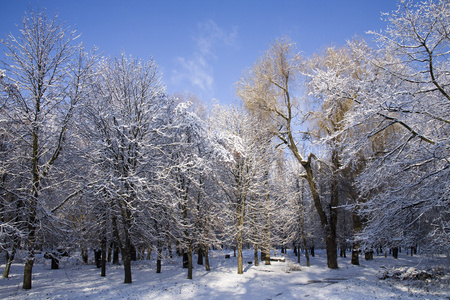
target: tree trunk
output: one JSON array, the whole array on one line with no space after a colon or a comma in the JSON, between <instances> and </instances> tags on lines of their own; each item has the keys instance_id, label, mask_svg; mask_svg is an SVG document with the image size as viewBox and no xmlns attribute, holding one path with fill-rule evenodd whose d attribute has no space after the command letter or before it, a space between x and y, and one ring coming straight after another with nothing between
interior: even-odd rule
<instances>
[{"instance_id":1,"label":"tree trunk","mask_svg":"<svg viewBox=\"0 0 450 300\"><path fill-rule=\"evenodd\" d=\"M37 191L39 187L39 182L34 179L33 181L35 186L34 199L32 202L30 215L28 221L28 256L26 259L25 267L24 268L23 289L32 289L32 270L34 262L35 256L34 251L35 247L36 217L36 203L38 196ZM38 173L34 173L34 176L38 176Z\"/></svg>"},{"instance_id":2,"label":"tree trunk","mask_svg":"<svg viewBox=\"0 0 450 300\"><path fill-rule=\"evenodd\" d=\"M171 242L169 240L168 246L169 258L173 258L173 254Z\"/></svg>"},{"instance_id":3,"label":"tree trunk","mask_svg":"<svg viewBox=\"0 0 450 300\"><path fill-rule=\"evenodd\" d=\"M157 262L156 273L161 273L162 262L160 257L158 257Z\"/></svg>"},{"instance_id":4,"label":"tree trunk","mask_svg":"<svg viewBox=\"0 0 450 300\"><path fill-rule=\"evenodd\" d=\"M392 247L392 253L394 258L397 259L398 259L399 248L398 247L394 247L393 249Z\"/></svg>"},{"instance_id":5,"label":"tree trunk","mask_svg":"<svg viewBox=\"0 0 450 300\"><path fill-rule=\"evenodd\" d=\"M182 253L183 259L183 268L187 268L185 269L189 268L189 263L188 254L183 251L183 255Z\"/></svg>"},{"instance_id":6,"label":"tree trunk","mask_svg":"<svg viewBox=\"0 0 450 300\"><path fill-rule=\"evenodd\" d=\"M259 265L258 256L258 246L256 243L254 246L254 265L257 266Z\"/></svg>"},{"instance_id":7,"label":"tree trunk","mask_svg":"<svg viewBox=\"0 0 450 300\"><path fill-rule=\"evenodd\" d=\"M201 246L199 246L198 251L198 255L197 264L199 265L203 265L203 250Z\"/></svg>"},{"instance_id":8,"label":"tree trunk","mask_svg":"<svg viewBox=\"0 0 450 300\"><path fill-rule=\"evenodd\" d=\"M131 264L131 255L130 250L132 249L125 249L129 247L124 247L126 248L122 249L122 258L124 265L124 283L127 284L128 284L132 283Z\"/></svg>"},{"instance_id":9,"label":"tree trunk","mask_svg":"<svg viewBox=\"0 0 450 300\"><path fill-rule=\"evenodd\" d=\"M326 244L327 260L327 264L328 268L332 269L336 269L338 268L337 259L337 248L336 237L335 233L330 232L328 236L327 234L326 240Z\"/></svg>"},{"instance_id":10,"label":"tree trunk","mask_svg":"<svg viewBox=\"0 0 450 300\"><path fill-rule=\"evenodd\" d=\"M264 261L265 265L270 265L270 246L267 244L265 244L261 250L261 262Z\"/></svg>"},{"instance_id":11,"label":"tree trunk","mask_svg":"<svg viewBox=\"0 0 450 300\"><path fill-rule=\"evenodd\" d=\"M97 249L94 251L96 267L99 268L101 268L101 261L102 251L101 249Z\"/></svg>"},{"instance_id":12,"label":"tree trunk","mask_svg":"<svg viewBox=\"0 0 450 300\"><path fill-rule=\"evenodd\" d=\"M192 279L193 277L193 270L192 253L193 251L191 243L190 244L187 249L188 261L188 272L187 279Z\"/></svg>"},{"instance_id":13,"label":"tree trunk","mask_svg":"<svg viewBox=\"0 0 450 300\"><path fill-rule=\"evenodd\" d=\"M24 272L23 285L23 289L31 289L32 287L32 269L34 262L34 255L30 258L28 258L25 264Z\"/></svg>"},{"instance_id":14,"label":"tree trunk","mask_svg":"<svg viewBox=\"0 0 450 300\"><path fill-rule=\"evenodd\" d=\"M130 258L132 261L136 261L137 259L137 251L136 247L132 244L131 243L130 252Z\"/></svg>"},{"instance_id":15,"label":"tree trunk","mask_svg":"<svg viewBox=\"0 0 450 300\"><path fill-rule=\"evenodd\" d=\"M110 243L108 249L107 258L107 262L111 263L112 253L113 247L113 243Z\"/></svg>"},{"instance_id":16,"label":"tree trunk","mask_svg":"<svg viewBox=\"0 0 450 300\"><path fill-rule=\"evenodd\" d=\"M160 245L158 245L157 252L157 264L156 273L161 273L161 269L162 249Z\"/></svg>"},{"instance_id":17,"label":"tree trunk","mask_svg":"<svg viewBox=\"0 0 450 300\"><path fill-rule=\"evenodd\" d=\"M347 246L346 248L346 243L342 243L340 247L340 256L346 258L346 250Z\"/></svg>"},{"instance_id":18,"label":"tree trunk","mask_svg":"<svg viewBox=\"0 0 450 300\"><path fill-rule=\"evenodd\" d=\"M362 229L362 222L361 218L357 213L356 211L352 211L353 226L353 230L354 234L355 234L359 233ZM352 253L351 264L354 265L359 265L359 251L360 247L359 242L355 241L354 243L353 241ZM352 187L350 192L355 202L357 197L356 193Z\"/></svg>"},{"instance_id":19,"label":"tree trunk","mask_svg":"<svg viewBox=\"0 0 450 300\"><path fill-rule=\"evenodd\" d=\"M305 250L305 255L307 263L307 267L310 267L310 259L307 246L307 241L306 236L303 236L303 242ZM300 248L299 250L299 257L300 255Z\"/></svg>"},{"instance_id":20,"label":"tree trunk","mask_svg":"<svg viewBox=\"0 0 450 300\"><path fill-rule=\"evenodd\" d=\"M372 249L365 252L365 259L368 260L373 260L373 251Z\"/></svg>"},{"instance_id":21,"label":"tree trunk","mask_svg":"<svg viewBox=\"0 0 450 300\"><path fill-rule=\"evenodd\" d=\"M205 265L205 269L206 271L210 271L209 255L209 250L208 248L210 247L205 247L204 249Z\"/></svg>"},{"instance_id":22,"label":"tree trunk","mask_svg":"<svg viewBox=\"0 0 450 300\"><path fill-rule=\"evenodd\" d=\"M237 273L239 274L243 274L243 251L242 236L241 238L242 233L240 233L238 234L237 245Z\"/></svg>"},{"instance_id":23,"label":"tree trunk","mask_svg":"<svg viewBox=\"0 0 450 300\"><path fill-rule=\"evenodd\" d=\"M59 261L58 257L57 257L53 254L51 254L51 269L59 269Z\"/></svg>"},{"instance_id":24,"label":"tree trunk","mask_svg":"<svg viewBox=\"0 0 450 300\"><path fill-rule=\"evenodd\" d=\"M125 243L123 249L121 250L123 263L124 263L124 283L126 284L130 284L132 283L131 262L131 252L133 251L130 239L129 239L127 230L126 232L125 230Z\"/></svg>"},{"instance_id":25,"label":"tree trunk","mask_svg":"<svg viewBox=\"0 0 450 300\"><path fill-rule=\"evenodd\" d=\"M353 243L352 253L351 262L352 265L359 265L359 243Z\"/></svg>"},{"instance_id":26,"label":"tree trunk","mask_svg":"<svg viewBox=\"0 0 450 300\"><path fill-rule=\"evenodd\" d=\"M307 162L301 161L302 165L306 171L306 178L310 188L316 210L318 212L321 222L322 228L324 232L325 236L327 259L327 264L328 268L334 269L338 268L337 257L337 244L335 240L336 236L335 220L337 212L335 207L332 202L336 200L333 195L333 190L332 193L332 199L330 205L330 219L328 219L327 215L324 210L321 201L313 174L311 163L311 156L309 156ZM314 257L314 252L312 247L311 255Z\"/></svg>"},{"instance_id":27,"label":"tree trunk","mask_svg":"<svg viewBox=\"0 0 450 300\"><path fill-rule=\"evenodd\" d=\"M131 264L131 260L130 255L126 255L124 259L123 258L124 268L124 283L127 284L131 284L132 282Z\"/></svg>"},{"instance_id":28,"label":"tree trunk","mask_svg":"<svg viewBox=\"0 0 450 300\"><path fill-rule=\"evenodd\" d=\"M16 247L14 247L11 252L11 255L8 251L6 254L6 263L4 271L2 276L3 278L7 278L9 277L10 269L12 263L14 259L16 251Z\"/></svg>"},{"instance_id":29,"label":"tree trunk","mask_svg":"<svg viewBox=\"0 0 450 300\"><path fill-rule=\"evenodd\" d=\"M332 154L333 171L331 183L331 195L329 209L329 225L325 227L326 239L327 260L327 264L328 268L333 269L338 269L338 257L337 253L338 247L336 229L337 231L337 224L338 212L337 207L339 203L339 182L338 180L339 164L338 152L335 149Z\"/></svg>"},{"instance_id":30,"label":"tree trunk","mask_svg":"<svg viewBox=\"0 0 450 300\"><path fill-rule=\"evenodd\" d=\"M115 265L119 265L119 254L120 250L116 243L114 243L114 247L112 263Z\"/></svg>"},{"instance_id":31,"label":"tree trunk","mask_svg":"<svg viewBox=\"0 0 450 300\"><path fill-rule=\"evenodd\" d=\"M107 252L107 248L106 250L107 244L106 237L102 239L101 246L101 277L105 277L106 275L106 270Z\"/></svg>"},{"instance_id":32,"label":"tree trunk","mask_svg":"<svg viewBox=\"0 0 450 300\"><path fill-rule=\"evenodd\" d=\"M82 246L81 250L81 254L83 262L86 264L88 263L88 251L86 247L87 246Z\"/></svg>"}]
</instances>

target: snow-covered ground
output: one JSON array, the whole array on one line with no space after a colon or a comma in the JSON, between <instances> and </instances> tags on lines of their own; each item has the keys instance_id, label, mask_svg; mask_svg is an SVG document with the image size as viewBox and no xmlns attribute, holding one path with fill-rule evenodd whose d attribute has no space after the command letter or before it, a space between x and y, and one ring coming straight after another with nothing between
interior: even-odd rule
<instances>
[{"instance_id":1,"label":"snow-covered ground","mask_svg":"<svg viewBox=\"0 0 450 300\"><path fill-rule=\"evenodd\" d=\"M288 299L444 299L450 299L449 258L431 259L419 256L409 257L403 252L396 261L391 257L378 256L372 261L367 261L361 258L361 266L350 265L350 258L339 258L339 270L326 269L326 257L324 252L318 251L315 257L311 257L311 267L306 267L303 254L300 271L293 253L288 253L286 262L274 262L270 265L255 266L247 263L252 260L252 250L244 254L245 270L243 275L236 274L236 258L231 255L231 259L224 259L225 252L215 252L211 254L211 271L205 271L204 266L194 265L193 280L186 279L187 270L180 267L182 263L180 258L164 261L161 274L155 274L155 260L132 262L133 284L123 284L123 266L107 265L107 277L100 277L100 270L93 265L83 265L76 257L64 258L58 270L50 270L50 261L41 258L36 261L33 270L33 287L30 291L21 289L23 269L23 263L13 264L9 279L0 279L0 299L220 299L271 299L275 300ZM419 269L440 268L444 273L438 283L434 279L422 280L380 280L376 275L401 266L413 267ZM4 263L1 267L3 272Z\"/></svg>"}]
</instances>

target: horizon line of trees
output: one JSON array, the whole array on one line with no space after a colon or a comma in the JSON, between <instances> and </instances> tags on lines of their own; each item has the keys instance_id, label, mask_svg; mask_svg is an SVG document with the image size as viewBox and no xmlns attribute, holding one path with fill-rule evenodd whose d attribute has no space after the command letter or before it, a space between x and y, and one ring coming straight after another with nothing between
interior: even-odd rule
<instances>
[{"instance_id":1,"label":"horizon line of trees","mask_svg":"<svg viewBox=\"0 0 450 300\"><path fill-rule=\"evenodd\" d=\"M447 1L401 2L397 10L385 16L389 26L384 32L372 32L378 48L371 48L363 39L354 39L342 47L329 47L323 52L307 58L301 56L292 41L287 38L276 39L236 85L242 105L213 105L209 110L193 95L167 95L155 60L144 61L122 54L115 58L106 58L76 42L78 35L55 17L50 19L44 11L31 11L24 18L17 35L10 33L3 43L5 54L0 72L0 247L8 256L3 276L7 277L17 251L26 252L23 289L32 288L32 270L37 250L76 246L87 263L89 249L96 249L104 277L109 253L116 263L120 252L124 267L124 283L132 283L131 262L136 254L155 253L157 260L156 272L160 274L162 259L173 252L187 257L188 278L192 279L193 253L197 252L209 271L208 252L210 248L235 247L238 259L237 273L243 274L243 247L250 244L255 250L255 265L260 259L270 264L270 249L277 245L295 248L300 263L300 248L326 247L328 268L338 268L338 250L352 249L351 264L359 265L359 252L382 248L419 247L429 253L450 253L450 145L449 141L450 113L450 5Z\"/></svg>"}]
</instances>

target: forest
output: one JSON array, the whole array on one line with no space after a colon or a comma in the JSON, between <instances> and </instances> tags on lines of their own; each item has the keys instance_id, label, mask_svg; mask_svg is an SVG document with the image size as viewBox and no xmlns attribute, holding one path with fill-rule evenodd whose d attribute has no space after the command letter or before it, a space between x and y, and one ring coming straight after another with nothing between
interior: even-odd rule
<instances>
[{"instance_id":1,"label":"forest","mask_svg":"<svg viewBox=\"0 0 450 300\"><path fill-rule=\"evenodd\" d=\"M240 103L228 105L217 103L208 106L192 94L167 95L156 58L143 61L123 52L119 57L104 57L95 49L85 49L77 33L56 16L48 16L45 10L29 11L16 31L1 41L5 50L0 67L0 246L6 262L2 277L9 278L11 266L19 255L24 264L22 289L32 289L33 266L38 255L44 252L56 270L62 255L76 254L87 264L93 254L102 276L106 276L106 267L112 264L123 265L123 283L133 283L132 261L156 259L156 273L161 273L165 260L177 256L184 256L188 279L192 279L195 253L208 272L210 251L229 249L237 258L236 272L243 275L245 266L243 253L251 248L254 266L271 263L271 250L293 250L299 259L303 250L308 267L315 250L325 249L327 269L339 269L338 257L349 254L351 265L359 265L361 259L372 260L375 252L397 256L399 251L428 255L450 255L450 2L441 0L416 3L401 1L397 10L385 15L387 30L370 32L371 40L355 38L342 47L332 46L307 58L288 36L275 39L235 85Z\"/></svg>"}]
</instances>

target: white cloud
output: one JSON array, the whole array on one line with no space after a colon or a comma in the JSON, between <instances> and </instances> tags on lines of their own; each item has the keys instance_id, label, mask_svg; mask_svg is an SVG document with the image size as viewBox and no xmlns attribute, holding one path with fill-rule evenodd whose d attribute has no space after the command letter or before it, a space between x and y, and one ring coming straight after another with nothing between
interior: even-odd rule
<instances>
[{"instance_id":1,"label":"white cloud","mask_svg":"<svg viewBox=\"0 0 450 300\"><path fill-rule=\"evenodd\" d=\"M190 86L194 89L200 90L203 93L212 94L214 86L214 75L212 64L217 58L215 52L215 48L222 46L235 47L237 34L237 29L235 26L230 32L220 28L214 21L210 20L206 22L197 24L198 34L194 37L195 45L195 51L188 57L176 57L176 69L172 71L171 82L177 86Z\"/></svg>"}]
</instances>

